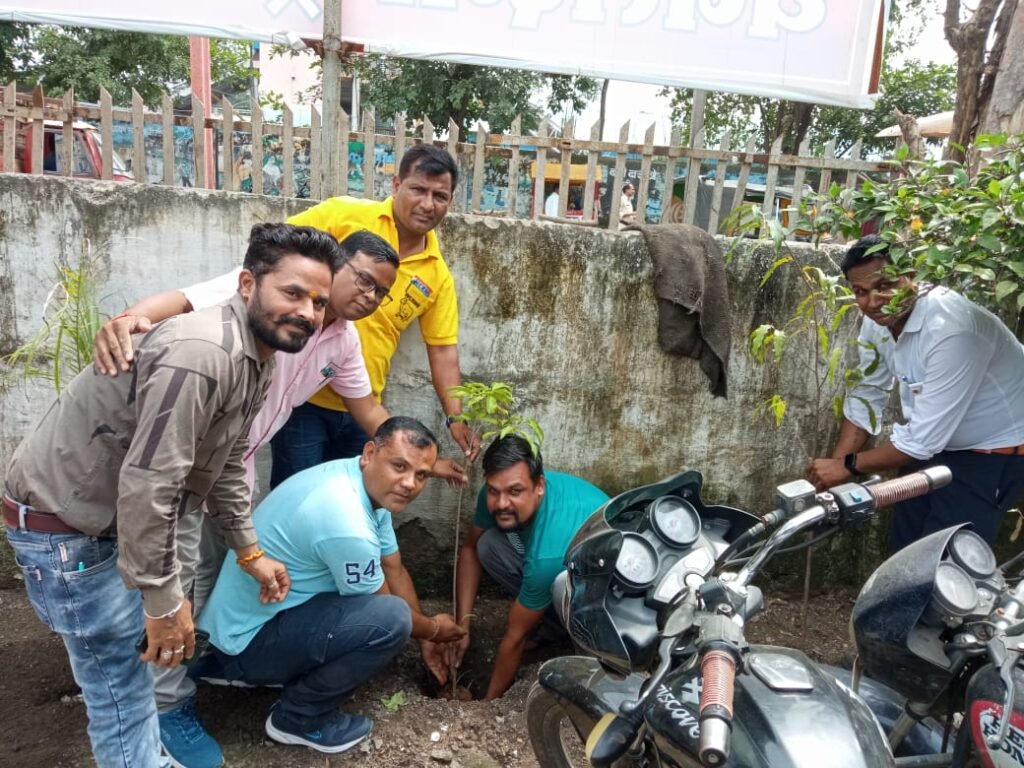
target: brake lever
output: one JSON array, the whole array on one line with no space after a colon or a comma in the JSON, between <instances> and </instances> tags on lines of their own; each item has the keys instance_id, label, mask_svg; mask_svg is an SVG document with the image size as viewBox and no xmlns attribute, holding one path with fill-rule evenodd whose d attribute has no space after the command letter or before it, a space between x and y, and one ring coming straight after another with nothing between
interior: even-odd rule
<instances>
[{"instance_id":1,"label":"brake lever","mask_svg":"<svg viewBox=\"0 0 1024 768\"><path fill-rule=\"evenodd\" d=\"M1001 634L990 640L988 644L989 656L999 665L999 674L1006 691L1003 702L999 730L995 735L985 738L988 746L995 749L1001 748L1008 735L1013 707L1016 695L1015 682L1013 675L1013 670L1017 663L1021 654L1016 648L1008 649L1006 636Z\"/></svg>"}]
</instances>

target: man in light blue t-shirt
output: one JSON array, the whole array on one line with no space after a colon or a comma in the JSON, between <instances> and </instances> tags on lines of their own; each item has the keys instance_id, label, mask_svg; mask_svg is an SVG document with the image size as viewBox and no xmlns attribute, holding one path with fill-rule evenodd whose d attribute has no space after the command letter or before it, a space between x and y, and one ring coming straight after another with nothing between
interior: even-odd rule
<instances>
[{"instance_id":1,"label":"man in light blue t-shirt","mask_svg":"<svg viewBox=\"0 0 1024 768\"><path fill-rule=\"evenodd\" d=\"M488 701L500 697L514 682L528 635L540 623L551 604L551 586L557 575L564 569L563 558L572 537L593 512L610 498L598 488L579 478L559 472L544 472L541 453L534 454L529 443L521 437L513 435L494 441L484 454L482 461L486 483L480 491L472 528L459 554L457 570L457 616L467 635L451 647L454 665L458 667L469 644L469 625L483 569L505 590L516 596L497 655L486 695Z\"/></svg>"},{"instance_id":2,"label":"man in light blue t-shirt","mask_svg":"<svg viewBox=\"0 0 1024 768\"><path fill-rule=\"evenodd\" d=\"M294 475L272 491L254 512L253 519L263 551L287 566L292 586L282 603L261 602L258 588L233 559L226 562L198 624L209 633L214 652L203 660L195 675L259 685L283 685L282 695L266 720L266 734L279 743L304 745L325 753L341 753L366 738L373 725L366 717L338 712L337 703L397 655L410 635L420 640L424 659L432 670L444 670L444 644L461 638L465 633L449 615L423 616L413 583L401 561L391 519L420 494L437 458L437 439L420 421L394 416L383 423L359 457L321 464Z\"/></svg>"}]
</instances>

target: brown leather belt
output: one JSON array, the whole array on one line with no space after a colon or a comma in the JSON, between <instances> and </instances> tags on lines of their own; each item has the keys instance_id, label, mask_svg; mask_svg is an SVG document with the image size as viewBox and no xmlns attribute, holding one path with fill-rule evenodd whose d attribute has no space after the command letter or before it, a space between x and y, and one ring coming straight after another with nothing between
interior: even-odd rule
<instances>
[{"instance_id":1,"label":"brown leather belt","mask_svg":"<svg viewBox=\"0 0 1024 768\"><path fill-rule=\"evenodd\" d=\"M1024 456L1024 444L1013 447L991 449L972 449L972 452L987 454L1012 455L1020 455Z\"/></svg>"},{"instance_id":2,"label":"brown leather belt","mask_svg":"<svg viewBox=\"0 0 1024 768\"><path fill-rule=\"evenodd\" d=\"M67 525L58 517L53 514L39 511L18 503L4 496L2 505L4 522L9 526L16 529L23 528L34 532L83 535L82 532Z\"/></svg>"}]
</instances>

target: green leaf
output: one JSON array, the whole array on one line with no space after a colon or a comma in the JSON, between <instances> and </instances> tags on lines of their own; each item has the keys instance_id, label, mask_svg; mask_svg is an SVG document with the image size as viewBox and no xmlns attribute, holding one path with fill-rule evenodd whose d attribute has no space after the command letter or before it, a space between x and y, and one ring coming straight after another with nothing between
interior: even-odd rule
<instances>
[{"instance_id":1,"label":"green leaf","mask_svg":"<svg viewBox=\"0 0 1024 768\"><path fill-rule=\"evenodd\" d=\"M993 253L1001 253L1003 249L1003 244L1001 240L993 235L989 234L984 234L977 237L977 244L986 250Z\"/></svg>"},{"instance_id":2,"label":"green leaf","mask_svg":"<svg viewBox=\"0 0 1024 768\"><path fill-rule=\"evenodd\" d=\"M829 358L827 378L830 384L835 385L835 376L842 358L842 353L843 351L841 346L837 346L833 348Z\"/></svg>"},{"instance_id":3,"label":"green leaf","mask_svg":"<svg viewBox=\"0 0 1024 768\"><path fill-rule=\"evenodd\" d=\"M784 264L792 262L793 260L792 256L787 255L775 260L760 281L759 288L763 288L767 282L778 268Z\"/></svg>"},{"instance_id":4,"label":"green leaf","mask_svg":"<svg viewBox=\"0 0 1024 768\"><path fill-rule=\"evenodd\" d=\"M829 337L824 325L818 325L817 329L819 346L822 356L827 356L830 342Z\"/></svg>"},{"instance_id":5,"label":"green leaf","mask_svg":"<svg viewBox=\"0 0 1024 768\"><path fill-rule=\"evenodd\" d=\"M998 282L995 288L995 298L997 302L1000 302L1008 296L1016 291L1019 286L1017 282L1012 280L1005 280Z\"/></svg>"}]
</instances>

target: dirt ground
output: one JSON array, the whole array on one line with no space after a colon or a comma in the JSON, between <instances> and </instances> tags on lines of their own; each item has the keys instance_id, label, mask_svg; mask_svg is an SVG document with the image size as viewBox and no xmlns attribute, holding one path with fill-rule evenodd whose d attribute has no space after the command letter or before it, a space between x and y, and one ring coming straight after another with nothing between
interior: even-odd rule
<instances>
[{"instance_id":1,"label":"dirt ground","mask_svg":"<svg viewBox=\"0 0 1024 768\"><path fill-rule=\"evenodd\" d=\"M540 664L548 657L569 651L544 650L528 655L519 680L504 698L496 702L455 702L423 696L425 678L413 643L389 670L366 685L344 708L374 718L376 728L368 741L345 755L329 757L304 748L276 745L264 736L263 723L276 694L273 690L202 687L197 702L209 730L223 747L229 766L300 768L308 766L371 766L389 768L449 765L458 768L536 768L527 737L524 712L526 696ZM0 685L0 765L20 768L92 766L86 728L86 715L60 639L46 630L28 604L23 588L0 589L0 655L4 669ZM807 620L814 633L800 632L800 598L768 597L768 610L750 628L750 641L801 648L814 659L848 666L852 658L846 623L856 594L847 591L817 595L809 604ZM503 627L508 604L500 600L480 601L476 629L463 683L477 691L484 686ZM383 702L403 699L405 703L390 711ZM441 610L443 605L427 600L425 610Z\"/></svg>"}]
</instances>

